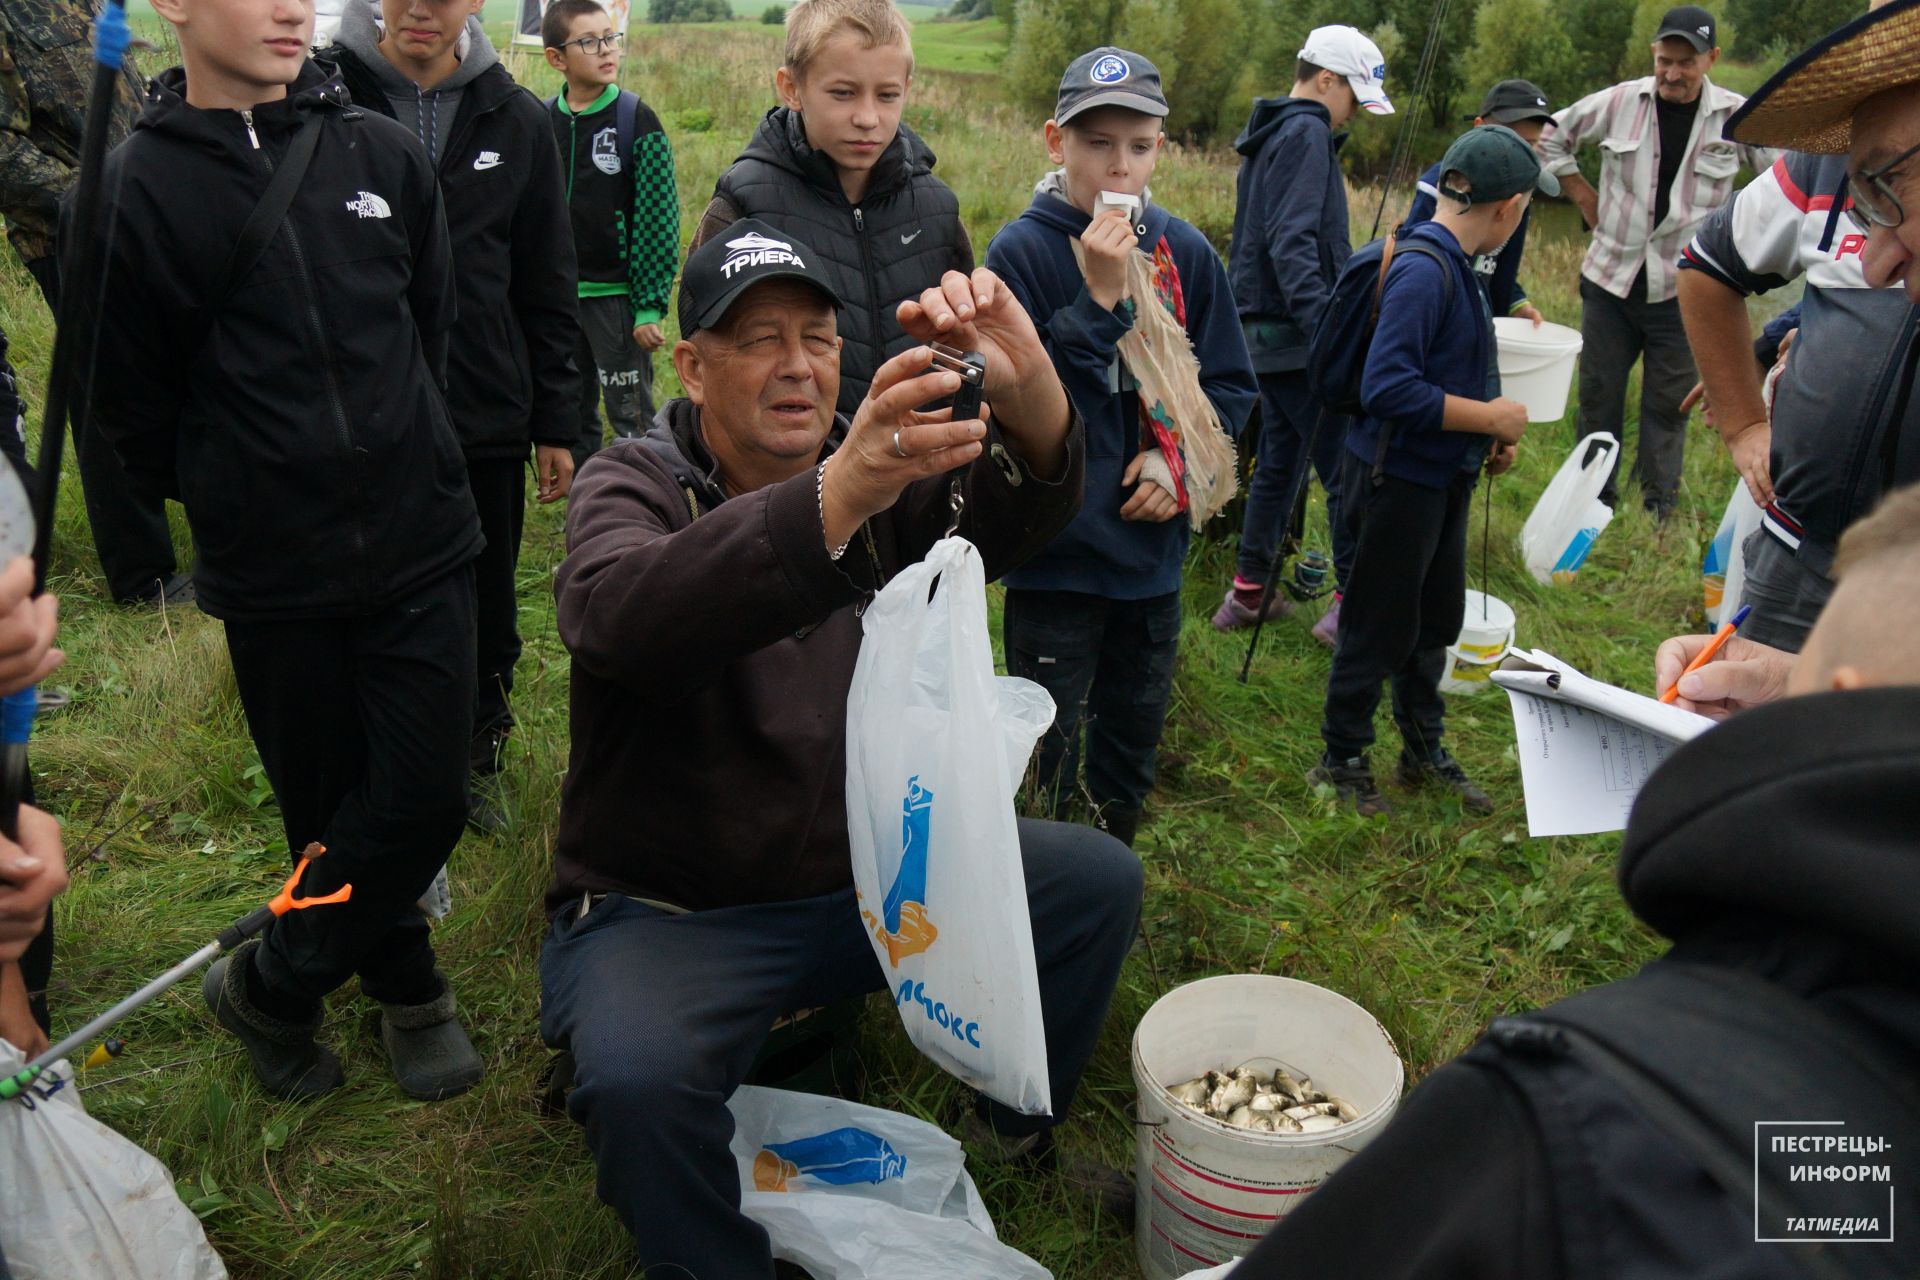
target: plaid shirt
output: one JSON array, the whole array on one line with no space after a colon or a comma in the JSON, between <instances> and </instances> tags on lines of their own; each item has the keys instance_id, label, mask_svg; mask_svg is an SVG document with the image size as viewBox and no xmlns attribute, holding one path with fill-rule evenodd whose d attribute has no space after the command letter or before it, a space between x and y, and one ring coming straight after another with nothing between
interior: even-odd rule
<instances>
[{"instance_id":1,"label":"plaid shirt","mask_svg":"<svg viewBox=\"0 0 1920 1280\"><path fill-rule=\"evenodd\" d=\"M1577 172L1576 150L1587 141L1597 142L1604 154L1598 192L1598 218L1583 265L1583 277L1617 297L1626 298L1637 275L1644 267L1648 302L1663 302L1677 295L1677 260L1699 223L1730 198L1741 162L1762 173L1774 162L1775 151L1723 140L1722 127L1745 98L1706 80L1685 155L1674 180L1666 219L1657 226L1652 223L1659 168L1659 138L1654 77L1650 76L1598 90L1559 112L1538 146L1545 167L1558 176Z\"/></svg>"}]
</instances>

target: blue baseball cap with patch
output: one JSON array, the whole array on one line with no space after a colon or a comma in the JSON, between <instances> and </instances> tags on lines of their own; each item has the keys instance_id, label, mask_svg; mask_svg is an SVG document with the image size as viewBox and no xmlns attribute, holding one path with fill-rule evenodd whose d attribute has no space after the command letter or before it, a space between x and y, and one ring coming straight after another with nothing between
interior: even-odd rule
<instances>
[{"instance_id":1,"label":"blue baseball cap with patch","mask_svg":"<svg viewBox=\"0 0 1920 1280\"><path fill-rule=\"evenodd\" d=\"M1153 63L1136 53L1109 46L1094 49L1078 57L1069 65L1060 81L1054 119L1060 126L1081 113L1100 106L1119 106L1156 117L1166 117L1170 111L1162 90L1160 73Z\"/></svg>"}]
</instances>

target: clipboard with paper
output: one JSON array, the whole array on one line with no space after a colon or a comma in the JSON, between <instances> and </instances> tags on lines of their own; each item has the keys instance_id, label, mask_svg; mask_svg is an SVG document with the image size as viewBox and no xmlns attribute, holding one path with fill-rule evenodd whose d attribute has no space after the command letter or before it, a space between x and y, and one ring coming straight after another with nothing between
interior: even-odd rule
<instances>
[{"instance_id":1,"label":"clipboard with paper","mask_svg":"<svg viewBox=\"0 0 1920 1280\"><path fill-rule=\"evenodd\" d=\"M1678 747L1714 726L1711 719L1593 679L1542 650L1514 650L1490 678L1509 693L1527 808L1529 834L1534 837L1587 834L1624 829L1636 795L1648 776Z\"/></svg>"}]
</instances>

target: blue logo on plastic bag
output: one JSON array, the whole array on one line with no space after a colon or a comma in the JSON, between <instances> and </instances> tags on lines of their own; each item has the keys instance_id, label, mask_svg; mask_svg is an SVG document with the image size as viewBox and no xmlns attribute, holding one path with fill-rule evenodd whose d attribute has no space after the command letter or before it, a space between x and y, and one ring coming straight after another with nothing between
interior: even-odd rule
<instances>
[{"instance_id":1,"label":"blue logo on plastic bag","mask_svg":"<svg viewBox=\"0 0 1920 1280\"><path fill-rule=\"evenodd\" d=\"M939 934L928 914L926 903L927 863L929 851L931 810L935 794L920 785L918 774L909 778L902 804L901 859L894 881L885 896L879 937L887 948L890 964L896 968L902 959L928 950Z\"/></svg>"},{"instance_id":2,"label":"blue logo on plastic bag","mask_svg":"<svg viewBox=\"0 0 1920 1280\"><path fill-rule=\"evenodd\" d=\"M753 1172L755 1188L762 1191L785 1192L793 1181L804 1176L829 1185L879 1184L890 1179L903 1178L908 1162L881 1136L855 1127L844 1127L788 1142L767 1144L755 1157Z\"/></svg>"}]
</instances>

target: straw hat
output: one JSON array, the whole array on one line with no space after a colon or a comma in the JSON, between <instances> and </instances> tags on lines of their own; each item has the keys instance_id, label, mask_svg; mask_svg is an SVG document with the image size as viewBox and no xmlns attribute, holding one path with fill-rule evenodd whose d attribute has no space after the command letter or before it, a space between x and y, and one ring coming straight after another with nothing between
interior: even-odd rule
<instances>
[{"instance_id":1,"label":"straw hat","mask_svg":"<svg viewBox=\"0 0 1920 1280\"><path fill-rule=\"evenodd\" d=\"M1862 101L1883 91L1920 81L1920 0L1895 0L1833 31L1799 54L1762 86L1728 121L1724 135L1737 142L1822 154L1844 154L1850 147L1852 114Z\"/></svg>"}]
</instances>

